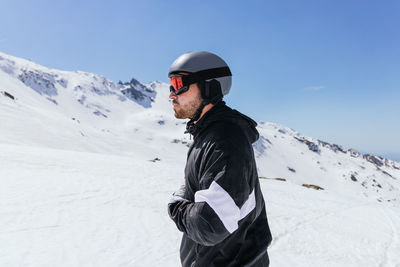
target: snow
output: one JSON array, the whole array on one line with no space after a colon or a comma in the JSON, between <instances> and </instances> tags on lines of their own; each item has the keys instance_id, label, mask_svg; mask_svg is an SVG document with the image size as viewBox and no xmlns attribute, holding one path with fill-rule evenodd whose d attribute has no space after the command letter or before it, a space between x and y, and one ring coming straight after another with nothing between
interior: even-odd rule
<instances>
[{"instance_id":1,"label":"snow","mask_svg":"<svg viewBox=\"0 0 400 267\"><path fill-rule=\"evenodd\" d=\"M178 188L183 178L183 170L190 137L183 134L185 127L184 121L175 119L168 98L168 85L158 82L138 85L135 90L141 90L148 97L144 100L129 98L120 91L128 88L96 74L61 71L47 68L26 60L0 53L0 90L15 95L16 101L0 93L0 248L0 266L179 266L179 248L181 235L167 215L167 204L171 193ZM400 183L400 163L387 160L379 167L360 155L335 150L333 145L327 145L276 123L260 123L258 129L262 138L254 145L262 191L266 201L268 218L274 239L269 250L271 266L400 266ZM37 87L40 80L50 76L56 81L50 95L45 87ZM29 76L29 84L22 82L18 75L23 71L42 74ZM325 190L306 188L303 184L318 185ZM317 149L311 149L304 141L315 143ZM96 115L96 110L107 116ZM84 104L77 101L83 97Z\"/></svg>"},{"instance_id":2,"label":"snow","mask_svg":"<svg viewBox=\"0 0 400 267\"><path fill-rule=\"evenodd\" d=\"M174 190L176 183L170 181L179 175L180 171L161 172L162 169L167 169L172 162L165 160L153 163L139 156L124 157L112 155L10 145L0 145L1 153L0 159L3 167L0 172L2 183L0 198L1 208L0 229L0 266L154 266L165 262L169 266L177 266L179 237L166 212L166 205L170 192Z\"/></svg>"},{"instance_id":3,"label":"snow","mask_svg":"<svg viewBox=\"0 0 400 267\"><path fill-rule=\"evenodd\" d=\"M400 263L399 258L400 244L398 240L398 228L400 224L400 218L398 212L387 207L380 203L364 201L350 196L338 198L338 196L329 192L312 190L295 185L277 181L272 182L261 180L262 187L268 206L268 213L274 240L270 249L271 261L274 266L396 266Z\"/></svg>"}]
</instances>

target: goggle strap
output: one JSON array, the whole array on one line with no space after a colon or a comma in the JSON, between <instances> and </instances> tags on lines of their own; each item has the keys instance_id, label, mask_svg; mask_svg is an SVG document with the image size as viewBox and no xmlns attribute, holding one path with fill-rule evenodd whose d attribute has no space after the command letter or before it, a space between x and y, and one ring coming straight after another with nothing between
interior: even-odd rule
<instances>
[{"instance_id":1,"label":"goggle strap","mask_svg":"<svg viewBox=\"0 0 400 267\"><path fill-rule=\"evenodd\" d=\"M182 77L183 85L188 85L199 82L205 80L206 80L228 76L232 76L232 74L229 68L230 67L219 67L221 68L217 68L209 69L205 70L194 73L190 73L189 75L183 75Z\"/></svg>"},{"instance_id":2,"label":"goggle strap","mask_svg":"<svg viewBox=\"0 0 400 267\"><path fill-rule=\"evenodd\" d=\"M193 76L197 77L199 79L196 81L208 80L208 79L224 77L225 76L232 76L232 74L229 68L227 67L219 67L221 68L217 68L209 69L205 70L194 73L193 72Z\"/></svg>"}]
</instances>

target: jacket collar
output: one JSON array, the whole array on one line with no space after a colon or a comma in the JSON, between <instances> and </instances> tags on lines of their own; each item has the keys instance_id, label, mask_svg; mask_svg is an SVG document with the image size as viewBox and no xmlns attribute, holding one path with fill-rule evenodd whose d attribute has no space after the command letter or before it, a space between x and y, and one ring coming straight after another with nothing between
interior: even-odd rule
<instances>
[{"instance_id":1,"label":"jacket collar","mask_svg":"<svg viewBox=\"0 0 400 267\"><path fill-rule=\"evenodd\" d=\"M227 106L224 101L220 101L201 117L201 118L195 125L193 121L188 121L186 128L186 133L190 133L195 138L201 134L204 130L214 123L223 122L230 122L236 124L241 127L243 131L251 144L258 140L259 134L256 128L257 124L256 122L247 116Z\"/></svg>"},{"instance_id":2,"label":"jacket collar","mask_svg":"<svg viewBox=\"0 0 400 267\"><path fill-rule=\"evenodd\" d=\"M196 137L200 131L208 126L210 122L214 121L212 120L207 119L211 117L215 114L226 108L226 105L224 101L220 101L216 104L208 111L195 123L191 120L187 123L185 133L188 133Z\"/></svg>"}]
</instances>

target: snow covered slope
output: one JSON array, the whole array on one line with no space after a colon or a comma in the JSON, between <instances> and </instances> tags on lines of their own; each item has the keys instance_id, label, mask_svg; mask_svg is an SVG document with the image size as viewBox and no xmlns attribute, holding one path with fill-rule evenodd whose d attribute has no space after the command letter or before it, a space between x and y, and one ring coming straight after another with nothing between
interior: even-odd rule
<instances>
[{"instance_id":1,"label":"snow covered slope","mask_svg":"<svg viewBox=\"0 0 400 267\"><path fill-rule=\"evenodd\" d=\"M187 150L191 141L189 136L184 134L185 122L175 119L168 98L168 85L158 82L143 84L136 80L116 83L96 74L55 70L44 67L30 61L0 53L0 156L0 266L179 266L179 234L167 215L166 204L170 195L181 183ZM270 250L272 266L400 266L400 182L400 163L370 155L363 155L356 151L304 136L292 129L273 123L260 123L258 127L261 137L254 146L261 184L265 196L270 224L274 239Z\"/></svg>"},{"instance_id":2,"label":"snow covered slope","mask_svg":"<svg viewBox=\"0 0 400 267\"><path fill-rule=\"evenodd\" d=\"M142 141L152 139L156 135L163 135L162 131L156 131L167 115L172 122L173 114L165 112L168 101L168 87L156 81L147 85L139 83L133 79L128 83L115 83L101 76L89 73L60 71L47 68L26 60L13 57L0 53L0 89L0 93L1 130L0 137L3 143L23 144L82 151L130 153L136 146L146 145ZM156 87L159 91L159 96L156 101Z\"/></svg>"},{"instance_id":3,"label":"snow covered slope","mask_svg":"<svg viewBox=\"0 0 400 267\"><path fill-rule=\"evenodd\" d=\"M377 156L362 154L353 149L344 150L341 146L306 137L291 129L272 123L260 123L258 128L262 136L256 144L255 149L261 176L269 178L283 178L290 182L297 184L312 184L339 193L351 195L355 194L398 206L400 202L400 163Z\"/></svg>"}]
</instances>

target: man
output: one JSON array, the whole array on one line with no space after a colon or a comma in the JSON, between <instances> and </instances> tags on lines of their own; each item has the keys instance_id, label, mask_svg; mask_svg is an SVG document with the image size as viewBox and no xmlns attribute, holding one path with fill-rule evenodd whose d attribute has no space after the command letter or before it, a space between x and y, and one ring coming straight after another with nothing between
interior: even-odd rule
<instances>
[{"instance_id":1,"label":"man","mask_svg":"<svg viewBox=\"0 0 400 267\"><path fill-rule=\"evenodd\" d=\"M207 267L216 266L253 266L269 266L267 248L272 239L267 219L264 201L260 187L252 145L259 137L254 120L226 106L222 99L229 92L231 85L231 72L225 61L213 53L196 51L184 54L177 58L171 66L169 71L170 85L170 94L176 119L191 119L187 124L187 132L194 136L193 144L189 148L185 170L185 183L173 196L168 206L169 215L183 235L180 251L182 265L186 267L193 266Z\"/></svg>"}]
</instances>

